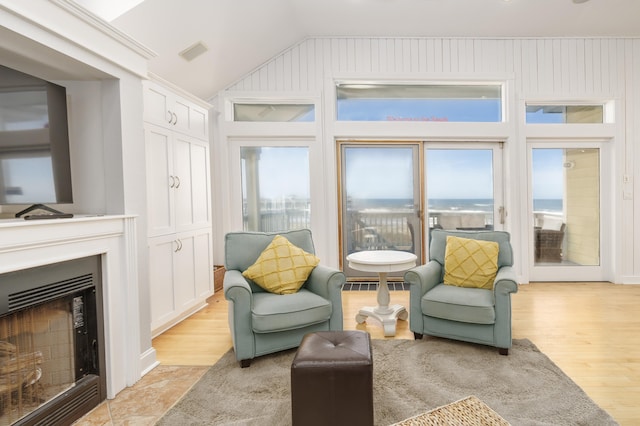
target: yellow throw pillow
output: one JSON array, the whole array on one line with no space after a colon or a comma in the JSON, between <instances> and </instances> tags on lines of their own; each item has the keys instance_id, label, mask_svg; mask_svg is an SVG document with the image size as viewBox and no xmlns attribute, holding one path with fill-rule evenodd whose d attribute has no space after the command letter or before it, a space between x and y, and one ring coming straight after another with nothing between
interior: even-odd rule
<instances>
[{"instance_id":1,"label":"yellow throw pillow","mask_svg":"<svg viewBox=\"0 0 640 426\"><path fill-rule=\"evenodd\" d=\"M445 267L444 284L466 287L489 289L493 289L493 284L497 271L497 262L499 250L499 246L498 242L478 240L452 236L447 236L445 255Z\"/></svg>"},{"instance_id":2,"label":"yellow throw pillow","mask_svg":"<svg viewBox=\"0 0 640 426\"><path fill-rule=\"evenodd\" d=\"M267 291L278 294L289 294L296 293L304 283L313 269L319 264L320 260L315 256L290 243L284 236L276 235L270 244L266 247L253 265L243 272L243 276L253 281Z\"/></svg>"}]
</instances>

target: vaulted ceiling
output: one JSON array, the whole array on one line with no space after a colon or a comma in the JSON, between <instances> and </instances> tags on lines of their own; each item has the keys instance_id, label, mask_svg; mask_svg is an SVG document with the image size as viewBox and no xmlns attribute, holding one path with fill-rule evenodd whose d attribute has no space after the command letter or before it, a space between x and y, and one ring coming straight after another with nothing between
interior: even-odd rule
<instances>
[{"instance_id":1,"label":"vaulted ceiling","mask_svg":"<svg viewBox=\"0 0 640 426\"><path fill-rule=\"evenodd\" d=\"M179 0L75 0L109 22L158 54L150 63L150 71L204 99L208 99L280 52L308 37L343 36L408 37L430 36L437 37L594 37L609 36L640 37L640 0ZM200 42L208 50L190 61L183 58L178 53ZM120 8L110 12L99 8L106 3Z\"/></svg>"}]
</instances>

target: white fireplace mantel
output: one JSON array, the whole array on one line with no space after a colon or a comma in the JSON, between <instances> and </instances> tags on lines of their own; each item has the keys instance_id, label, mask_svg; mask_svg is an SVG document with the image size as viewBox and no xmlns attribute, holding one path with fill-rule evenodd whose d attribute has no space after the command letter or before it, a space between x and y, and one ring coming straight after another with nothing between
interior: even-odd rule
<instances>
[{"instance_id":1,"label":"white fireplace mantel","mask_svg":"<svg viewBox=\"0 0 640 426\"><path fill-rule=\"evenodd\" d=\"M101 255L103 290L104 297L107 393L107 398L114 398L118 392L138 381L141 377L139 300L138 291L135 216L95 216L78 216L68 219L33 220L13 219L0 220L0 274L58 262L96 255Z\"/></svg>"}]
</instances>

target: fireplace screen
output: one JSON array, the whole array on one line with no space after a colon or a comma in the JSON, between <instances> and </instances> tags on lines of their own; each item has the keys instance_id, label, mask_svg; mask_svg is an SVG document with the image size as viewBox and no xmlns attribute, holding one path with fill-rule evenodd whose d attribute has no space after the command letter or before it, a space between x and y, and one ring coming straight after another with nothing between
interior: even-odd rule
<instances>
[{"instance_id":1,"label":"fireplace screen","mask_svg":"<svg viewBox=\"0 0 640 426\"><path fill-rule=\"evenodd\" d=\"M69 299L50 302L0 319L0 425L8 425L37 409L45 402L51 400L73 386L75 382L74 362L74 329L73 308Z\"/></svg>"},{"instance_id":2,"label":"fireplace screen","mask_svg":"<svg viewBox=\"0 0 640 426\"><path fill-rule=\"evenodd\" d=\"M14 273L0 275L0 318L0 426L19 424L69 424L83 413L76 408L82 405L84 413L104 399L105 389L104 374L100 375L103 349L100 319L102 311L98 302L101 289L95 285L99 270L97 258L87 262L94 270L86 271L87 261L83 260L71 261L82 264L79 271L76 265L67 262Z\"/></svg>"}]
</instances>

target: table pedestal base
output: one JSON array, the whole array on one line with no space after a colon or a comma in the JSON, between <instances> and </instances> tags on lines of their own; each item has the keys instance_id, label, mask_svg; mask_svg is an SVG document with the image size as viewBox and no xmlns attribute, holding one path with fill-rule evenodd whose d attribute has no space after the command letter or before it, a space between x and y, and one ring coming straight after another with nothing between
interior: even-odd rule
<instances>
[{"instance_id":1,"label":"table pedestal base","mask_svg":"<svg viewBox=\"0 0 640 426\"><path fill-rule=\"evenodd\" d=\"M407 320L408 314L406 308L401 305L396 304L386 307L388 308L374 307L365 307L361 308L356 316L357 323L361 324L365 322L368 317L373 317L382 323L385 337L390 337L395 336L396 330L397 319Z\"/></svg>"}]
</instances>

